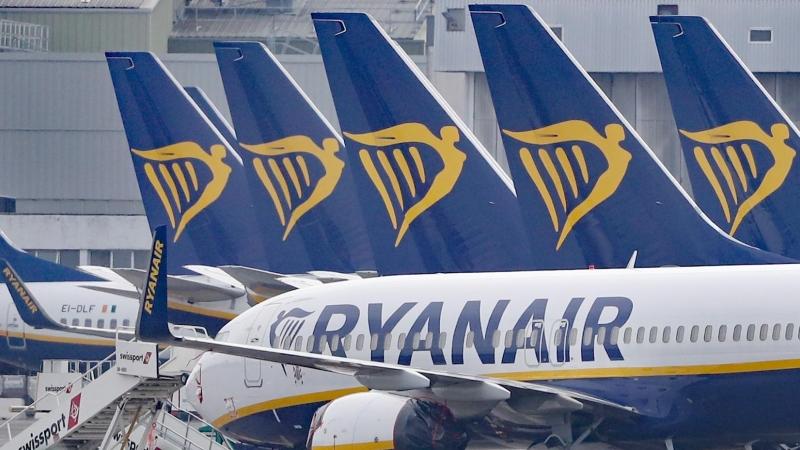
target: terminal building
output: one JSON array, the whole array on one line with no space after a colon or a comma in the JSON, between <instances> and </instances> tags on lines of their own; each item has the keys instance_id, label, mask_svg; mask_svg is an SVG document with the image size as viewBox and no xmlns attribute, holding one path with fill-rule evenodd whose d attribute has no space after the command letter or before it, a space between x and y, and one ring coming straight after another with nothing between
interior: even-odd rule
<instances>
[{"instance_id":1,"label":"terminal building","mask_svg":"<svg viewBox=\"0 0 800 450\"><path fill-rule=\"evenodd\" d=\"M151 239L103 51L151 51L158 54L182 85L201 87L225 116L230 118L211 44L215 40L258 40L268 45L335 127L338 123L309 14L313 11L368 11L407 52L504 168L505 156L465 0L179 0L0 0L0 208L0 228L19 246L39 256L70 266L86 264L120 267L142 267ZM794 49L800 33L794 22L800 15L800 3L787 0L592 0L528 0L642 136L680 183L691 192L648 18L657 14L706 15L794 122L800 120L800 55Z\"/></svg>"}]
</instances>

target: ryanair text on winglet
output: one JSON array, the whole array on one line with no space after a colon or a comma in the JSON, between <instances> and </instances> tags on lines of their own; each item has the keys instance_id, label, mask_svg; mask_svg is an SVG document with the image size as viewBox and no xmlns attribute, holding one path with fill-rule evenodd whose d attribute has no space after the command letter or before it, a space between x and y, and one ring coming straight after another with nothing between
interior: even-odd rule
<instances>
[{"instance_id":1,"label":"ryanair text on winglet","mask_svg":"<svg viewBox=\"0 0 800 450\"><path fill-rule=\"evenodd\" d=\"M38 308L35 303L31 300L30 296L26 290L8 267L5 267L2 271L8 281L13 288L21 297L32 314L36 314L38 312Z\"/></svg>"},{"instance_id":2,"label":"ryanair text on winglet","mask_svg":"<svg viewBox=\"0 0 800 450\"><path fill-rule=\"evenodd\" d=\"M148 275L148 280L144 303L143 308L148 314L152 314L153 304L155 296L155 291L157 286L164 245L163 241L155 240L153 248L153 254L151 260L151 264Z\"/></svg>"}]
</instances>

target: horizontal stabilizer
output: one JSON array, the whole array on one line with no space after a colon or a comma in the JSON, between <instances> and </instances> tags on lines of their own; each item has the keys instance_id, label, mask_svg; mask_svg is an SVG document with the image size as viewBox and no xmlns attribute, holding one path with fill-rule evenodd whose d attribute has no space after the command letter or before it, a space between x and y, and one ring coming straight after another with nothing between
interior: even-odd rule
<instances>
[{"instance_id":1,"label":"horizontal stabilizer","mask_svg":"<svg viewBox=\"0 0 800 450\"><path fill-rule=\"evenodd\" d=\"M302 287L309 286L303 282L299 286L297 285L300 280L296 280L288 282L284 281L290 278L297 278L273 272L240 266L221 266L220 269L244 285L247 292L253 302L258 303L274 296Z\"/></svg>"},{"instance_id":2,"label":"horizontal stabilizer","mask_svg":"<svg viewBox=\"0 0 800 450\"><path fill-rule=\"evenodd\" d=\"M207 302L226 301L235 299L244 296L245 292L241 289L234 286L225 286L197 280L174 276L170 276L170 289L168 294L170 298L180 300L191 302ZM129 282L138 287L143 285L147 277L147 272L140 269L124 268L126 269L112 269L119 275L124 278Z\"/></svg>"}]
</instances>

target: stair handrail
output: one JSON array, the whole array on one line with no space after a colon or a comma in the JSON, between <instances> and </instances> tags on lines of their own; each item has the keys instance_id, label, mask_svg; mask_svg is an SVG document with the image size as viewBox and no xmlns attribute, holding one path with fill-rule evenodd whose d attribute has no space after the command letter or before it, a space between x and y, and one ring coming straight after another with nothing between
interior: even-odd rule
<instances>
[{"instance_id":1,"label":"stair handrail","mask_svg":"<svg viewBox=\"0 0 800 450\"><path fill-rule=\"evenodd\" d=\"M76 379L71 382L66 384L65 387L56 392L49 392L20 411L5 422L0 425L1 430L4 426L8 432L9 440L13 439L11 432L10 424L24 414L33 408L35 412L35 406L42 401L52 396L56 396L57 405L60 406L60 400L58 396L61 392L74 385L78 382L82 382L86 375L93 376L94 370L101 366L115 357L116 353L115 351L104 359L98 362L86 371L80 374ZM91 382L91 377L86 380Z\"/></svg>"},{"instance_id":2,"label":"stair handrail","mask_svg":"<svg viewBox=\"0 0 800 450\"><path fill-rule=\"evenodd\" d=\"M187 448L187 443L201 450L213 450L213 444L217 444L231 450L233 450L229 443L227 438L216 428L205 420L189 411L187 411L175 406L172 402L167 402L176 410L185 413L194 419L209 427L216 432L220 434L223 438L221 443L205 435L209 442L209 446L205 447L190 439L188 435L190 429L200 432L195 428L190 426L188 422L178 419L185 427L185 431L183 435L177 430L165 424L163 419L158 421L156 426L158 431L165 429L171 432L176 436L183 440L183 443L179 445L186 450L191 450L191 446ZM161 412L162 417L169 414L163 408ZM165 439L169 440L166 434L162 433Z\"/></svg>"}]
</instances>

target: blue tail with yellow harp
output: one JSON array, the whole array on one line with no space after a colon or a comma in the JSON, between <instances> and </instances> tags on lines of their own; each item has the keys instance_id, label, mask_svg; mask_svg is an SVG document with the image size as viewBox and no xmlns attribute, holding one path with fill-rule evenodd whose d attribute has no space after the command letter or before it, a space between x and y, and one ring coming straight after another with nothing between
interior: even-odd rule
<instances>
[{"instance_id":1,"label":"blue tail with yellow harp","mask_svg":"<svg viewBox=\"0 0 800 450\"><path fill-rule=\"evenodd\" d=\"M172 246L172 256L168 270L170 274L186 273L182 266L189 264L216 266L232 264L269 270L264 246L257 229L241 160L236 152L155 56L145 52L106 53L106 55L135 169L151 229L157 224L169 224L167 234Z\"/></svg>"},{"instance_id":2,"label":"blue tail with yellow harp","mask_svg":"<svg viewBox=\"0 0 800 450\"><path fill-rule=\"evenodd\" d=\"M399 49L369 15L356 13L313 13L313 19L347 151L347 162L351 165L356 188L364 213L378 271L383 274L518 270L534 268L511 181L403 51Z\"/></svg>"},{"instance_id":3,"label":"blue tail with yellow harp","mask_svg":"<svg viewBox=\"0 0 800 450\"><path fill-rule=\"evenodd\" d=\"M702 210L722 229L741 241L772 252L798 259L800 254L800 171L797 167L797 152L800 147L800 132L709 22L703 17L659 16L650 18L695 198Z\"/></svg>"},{"instance_id":4,"label":"blue tail with yellow harp","mask_svg":"<svg viewBox=\"0 0 800 450\"><path fill-rule=\"evenodd\" d=\"M345 273L375 269L372 253L353 183L351 167L346 164L342 140L296 83L264 45L258 42L216 42L214 46L242 156L263 239L270 244L270 269L282 273L296 273L314 270L321 270Z\"/></svg>"},{"instance_id":5,"label":"blue tail with yellow harp","mask_svg":"<svg viewBox=\"0 0 800 450\"><path fill-rule=\"evenodd\" d=\"M583 69L533 10L527 6L505 5L471 5L470 10L502 136L532 246L536 251L537 262L551 267L576 268L575 261L581 261L580 267L625 267L636 250L636 266L750 264L792 262L785 258L749 247L727 236L707 219Z\"/></svg>"}]
</instances>

